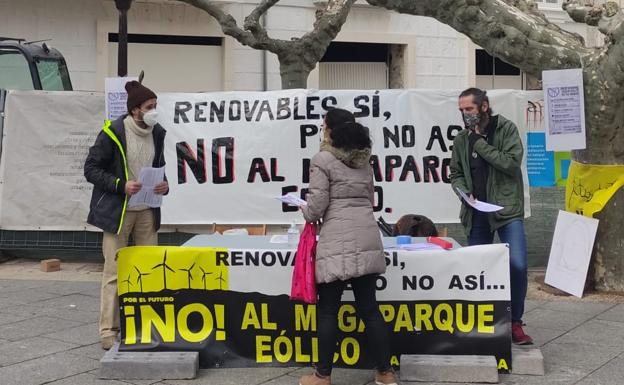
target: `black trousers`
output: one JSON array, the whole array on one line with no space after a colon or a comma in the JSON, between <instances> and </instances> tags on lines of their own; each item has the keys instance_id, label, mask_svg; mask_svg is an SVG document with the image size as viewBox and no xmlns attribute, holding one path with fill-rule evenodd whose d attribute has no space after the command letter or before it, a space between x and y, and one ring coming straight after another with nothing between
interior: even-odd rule
<instances>
[{"instance_id":1,"label":"black trousers","mask_svg":"<svg viewBox=\"0 0 624 385\"><path fill-rule=\"evenodd\" d=\"M319 360L316 367L317 372L322 375L327 376L331 374L334 354L337 349L336 342L338 330L338 313L341 303L341 298L347 283L351 283L355 299L356 314L364 321L368 351L379 371L386 371L390 369L390 345L388 328L380 312L376 298L376 273L351 279L347 281L336 281L317 285L317 290L319 298L317 305L317 328L319 348Z\"/></svg>"}]
</instances>

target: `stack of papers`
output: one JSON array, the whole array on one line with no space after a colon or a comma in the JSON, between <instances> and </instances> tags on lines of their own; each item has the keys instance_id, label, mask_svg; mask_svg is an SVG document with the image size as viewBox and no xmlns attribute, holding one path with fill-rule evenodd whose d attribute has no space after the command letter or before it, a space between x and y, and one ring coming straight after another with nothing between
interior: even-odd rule
<instances>
[{"instance_id":1,"label":"stack of papers","mask_svg":"<svg viewBox=\"0 0 624 385\"><path fill-rule=\"evenodd\" d=\"M288 194L282 196L276 197L276 199L281 201L282 202L292 206L299 206L297 207L306 206L307 202L299 197L292 193L288 193Z\"/></svg>"},{"instance_id":2,"label":"stack of papers","mask_svg":"<svg viewBox=\"0 0 624 385\"><path fill-rule=\"evenodd\" d=\"M486 202L482 202L476 199L472 199L465 194L464 192L459 189L457 189L458 192L463 199L472 207L479 211L484 212L495 212L500 210L504 208L504 207L492 204Z\"/></svg>"},{"instance_id":3,"label":"stack of papers","mask_svg":"<svg viewBox=\"0 0 624 385\"><path fill-rule=\"evenodd\" d=\"M154 193L154 189L157 184L164 181L165 171L165 167L156 168L150 167L144 167L140 170L139 181L142 185L142 188L136 194L132 195L128 201L128 207L133 207L141 205L146 205L153 208L162 206L162 195Z\"/></svg>"}]
</instances>

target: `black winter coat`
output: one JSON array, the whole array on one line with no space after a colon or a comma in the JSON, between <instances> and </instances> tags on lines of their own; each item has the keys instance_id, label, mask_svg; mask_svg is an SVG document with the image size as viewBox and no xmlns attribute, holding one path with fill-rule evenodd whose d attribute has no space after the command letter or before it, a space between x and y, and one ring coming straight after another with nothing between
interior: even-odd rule
<instances>
[{"instance_id":1,"label":"black winter coat","mask_svg":"<svg viewBox=\"0 0 624 385\"><path fill-rule=\"evenodd\" d=\"M88 182L94 185L87 222L107 232L118 234L122 227L128 197L125 193L125 185L128 178L126 155L126 139L123 119L128 115L124 115L112 122L107 120L102 130L98 135L94 144L90 149L84 165L84 174ZM165 165L164 152L164 140L166 132L158 123L153 129L154 148L155 152L153 167L161 167ZM157 231L160 226L160 208L154 208L154 226Z\"/></svg>"}]
</instances>

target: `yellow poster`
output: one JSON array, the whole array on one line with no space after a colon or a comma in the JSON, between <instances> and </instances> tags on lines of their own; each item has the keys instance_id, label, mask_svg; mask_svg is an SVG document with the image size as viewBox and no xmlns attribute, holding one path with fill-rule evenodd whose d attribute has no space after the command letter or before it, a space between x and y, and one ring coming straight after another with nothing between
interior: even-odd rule
<instances>
[{"instance_id":1,"label":"yellow poster","mask_svg":"<svg viewBox=\"0 0 624 385\"><path fill-rule=\"evenodd\" d=\"M144 246L122 248L118 252L118 293L121 295L132 292L138 293L159 292L165 290L197 289L210 290L228 290L228 268L224 265L217 266L215 254L228 249L204 247L182 247Z\"/></svg>"},{"instance_id":2,"label":"yellow poster","mask_svg":"<svg viewBox=\"0 0 624 385\"><path fill-rule=\"evenodd\" d=\"M565 199L565 210L589 217L602 210L609 200L624 183L624 165L602 165L584 164L572 161L570 167L566 186Z\"/></svg>"}]
</instances>

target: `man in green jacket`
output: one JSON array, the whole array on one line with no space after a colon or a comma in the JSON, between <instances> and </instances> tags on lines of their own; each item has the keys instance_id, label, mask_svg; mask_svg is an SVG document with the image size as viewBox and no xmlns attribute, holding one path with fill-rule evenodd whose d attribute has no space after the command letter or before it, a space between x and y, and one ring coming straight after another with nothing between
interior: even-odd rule
<instances>
[{"instance_id":1,"label":"man in green jacket","mask_svg":"<svg viewBox=\"0 0 624 385\"><path fill-rule=\"evenodd\" d=\"M455 193L460 190L473 199L502 206L503 209L493 213L486 213L475 210L463 200L459 217L466 231L469 245L492 244L495 231L502 242L509 244L510 256L512 339L515 344L532 344L532 338L524 333L522 319L527 288L527 250L523 219L524 215L524 188L521 167L523 149L517 127L514 123L500 115L494 115L485 91L475 88L468 88L459 95L459 109L462 114L466 129L460 132L454 140L450 170L451 183Z\"/></svg>"}]
</instances>

